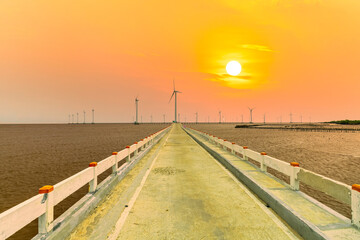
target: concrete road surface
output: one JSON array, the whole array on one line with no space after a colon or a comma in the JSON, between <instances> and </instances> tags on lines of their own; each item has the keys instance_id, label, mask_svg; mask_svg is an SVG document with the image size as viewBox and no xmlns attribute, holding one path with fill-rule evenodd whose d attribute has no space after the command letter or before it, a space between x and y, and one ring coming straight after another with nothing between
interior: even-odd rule
<instances>
[{"instance_id":1,"label":"concrete road surface","mask_svg":"<svg viewBox=\"0 0 360 240\"><path fill-rule=\"evenodd\" d=\"M176 124L171 130L124 179L84 222L79 225L71 235L69 239L298 239L297 235L278 218L271 210L267 208L200 146Z\"/></svg>"}]
</instances>

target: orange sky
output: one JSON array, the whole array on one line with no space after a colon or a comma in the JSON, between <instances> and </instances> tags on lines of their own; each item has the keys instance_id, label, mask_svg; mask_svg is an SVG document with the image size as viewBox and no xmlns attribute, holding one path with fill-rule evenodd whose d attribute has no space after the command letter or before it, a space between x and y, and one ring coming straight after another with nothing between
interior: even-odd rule
<instances>
[{"instance_id":1,"label":"orange sky","mask_svg":"<svg viewBox=\"0 0 360 240\"><path fill-rule=\"evenodd\" d=\"M218 110L223 111L224 121L241 120L242 113L245 121L249 120L248 106L256 107L253 117L255 121L262 121L264 112L268 121L278 121L281 115L283 121L289 121L289 113L293 112L293 121L299 121L302 114L304 121L324 121L336 119L360 119L360 108L356 106L360 99L360 2L355 0L305 0L290 1L262 0L243 1L233 0L211 1L167 1L163 0L141 1L39 1L2 0L0 6L0 122L67 122L69 113L88 111L95 107L97 122L132 122L135 113L134 98L139 95L140 113L145 121L149 121L151 113L154 121L162 121L164 113L167 120L173 120L174 104L168 103L172 90L172 79L175 78L177 88L184 93L179 95L178 103L181 120L195 120L195 111L199 111L199 121L218 121ZM227 76L225 67L230 60L238 60L244 69L238 77Z\"/></svg>"}]
</instances>

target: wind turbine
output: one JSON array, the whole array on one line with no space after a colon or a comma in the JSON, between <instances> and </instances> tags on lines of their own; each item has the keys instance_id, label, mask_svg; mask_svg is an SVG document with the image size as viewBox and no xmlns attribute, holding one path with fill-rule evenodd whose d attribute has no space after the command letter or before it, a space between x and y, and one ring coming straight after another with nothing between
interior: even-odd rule
<instances>
[{"instance_id":1,"label":"wind turbine","mask_svg":"<svg viewBox=\"0 0 360 240\"><path fill-rule=\"evenodd\" d=\"M86 122L85 120L86 114L85 110L83 111L84 115L84 120L83 124L87 123Z\"/></svg>"},{"instance_id":2,"label":"wind turbine","mask_svg":"<svg viewBox=\"0 0 360 240\"><path fill-rule=\"evenodd\" d=\"M175 87L175 83L173 79L173 82L174 90L169 101L170 104L170 102L174 95L175 95L175 121L174 121L176 124L177 120L177 93L181 93L180 91L176 91Z\"/></svg>"},{"instance_id":3,"label":"wind turbine","mask_svg":"<svg viewBox=\"0 0 360 240\"><path fill-rule=\"evenodd\" d=\"M196 125L198 122L198 112L194 113L196 114Z\"/></svg>"},{"instance_id":4,"label":"wind turbine","mask_svg":"<svg viewBox=\"0 0 360 240\"><path fill-rule=\"evenodd\" d=\"M252 111L256 108L252 108L248 107L248 108L250 112L250 123L252 123Z\"/></svg>"},{"instance_id":5,"label":"wind turbine","mask_svg":"<svg viewBox=\"0 0 360 240\"><path fill-rule=\"evenodd\" d=\"M221 116L221 111L219 111L219 122L220 124L222 119Z\"/></svg>"},{"instance_id":6,"label":"wind turbine","mask_svg":"<svg viewBox=\"0 0 360 240\"><path fill-rule=\"evenodd\" d=\"M136 118L135 123L136 125L139 124L138 121L138 101L139 103L138 95L135 99L136 111Z\"/></svg>"}]
</instances>

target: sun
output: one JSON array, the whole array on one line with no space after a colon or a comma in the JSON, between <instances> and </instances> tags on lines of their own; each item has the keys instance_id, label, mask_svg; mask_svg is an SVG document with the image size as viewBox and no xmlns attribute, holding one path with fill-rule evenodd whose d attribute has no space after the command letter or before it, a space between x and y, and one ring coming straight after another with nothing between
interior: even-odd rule
<instances>
[{"instance_id":1,"label":"sun","mask_svg":"<svg viewBox=\"0 0 360 240\"><path fill-rule=\"evenodd\" d=\"M231 61L226 65L226 69L227 73L233 76L234 76L238 75L241 71L242 68L239 62L235 61Z\"/></svg>"}]
</instances>

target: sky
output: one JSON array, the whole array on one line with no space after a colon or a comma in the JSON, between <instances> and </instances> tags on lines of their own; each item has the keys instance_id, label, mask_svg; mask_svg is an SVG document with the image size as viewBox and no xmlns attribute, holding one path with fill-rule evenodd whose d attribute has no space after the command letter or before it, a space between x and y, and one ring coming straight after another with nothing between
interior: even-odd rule
<instances>
[{"instance_id":1,"label":"sky","mask_svg":"<svg viewBox=\"0 0 360 240\"><path fill-rule=\"evenodd\" d=\"M176 90L183 92L178 95L178 109L181 121L194 121L196 111L200 121L219 121L219 111L222 111L222 121L249 121L249 107L254 107L253 118L255 122L263 121L264 113L268 122L288 121L292 112L292 121L325 121L343 119L360 119L360 109L358 105L360 98L360 2L356 0L285 0L262 0L240 1L236 0L178 1L155 0L149 1L98 1L90 0L68 1L36 1L2 0L0 4L0 123L67 123L69 114L79 113L79 122L83 122L83 111L86 111L86 122L90 121L90 109L95 109L95 122L132 122L135 115L135 97L139 98L139 121L163 121L164 113L166 121L174 120L174 99L169 103L175 81ZM226 64L234 59L242 65L242 72L236 77L226 73Z\"/></svg>"}]
</instances>

